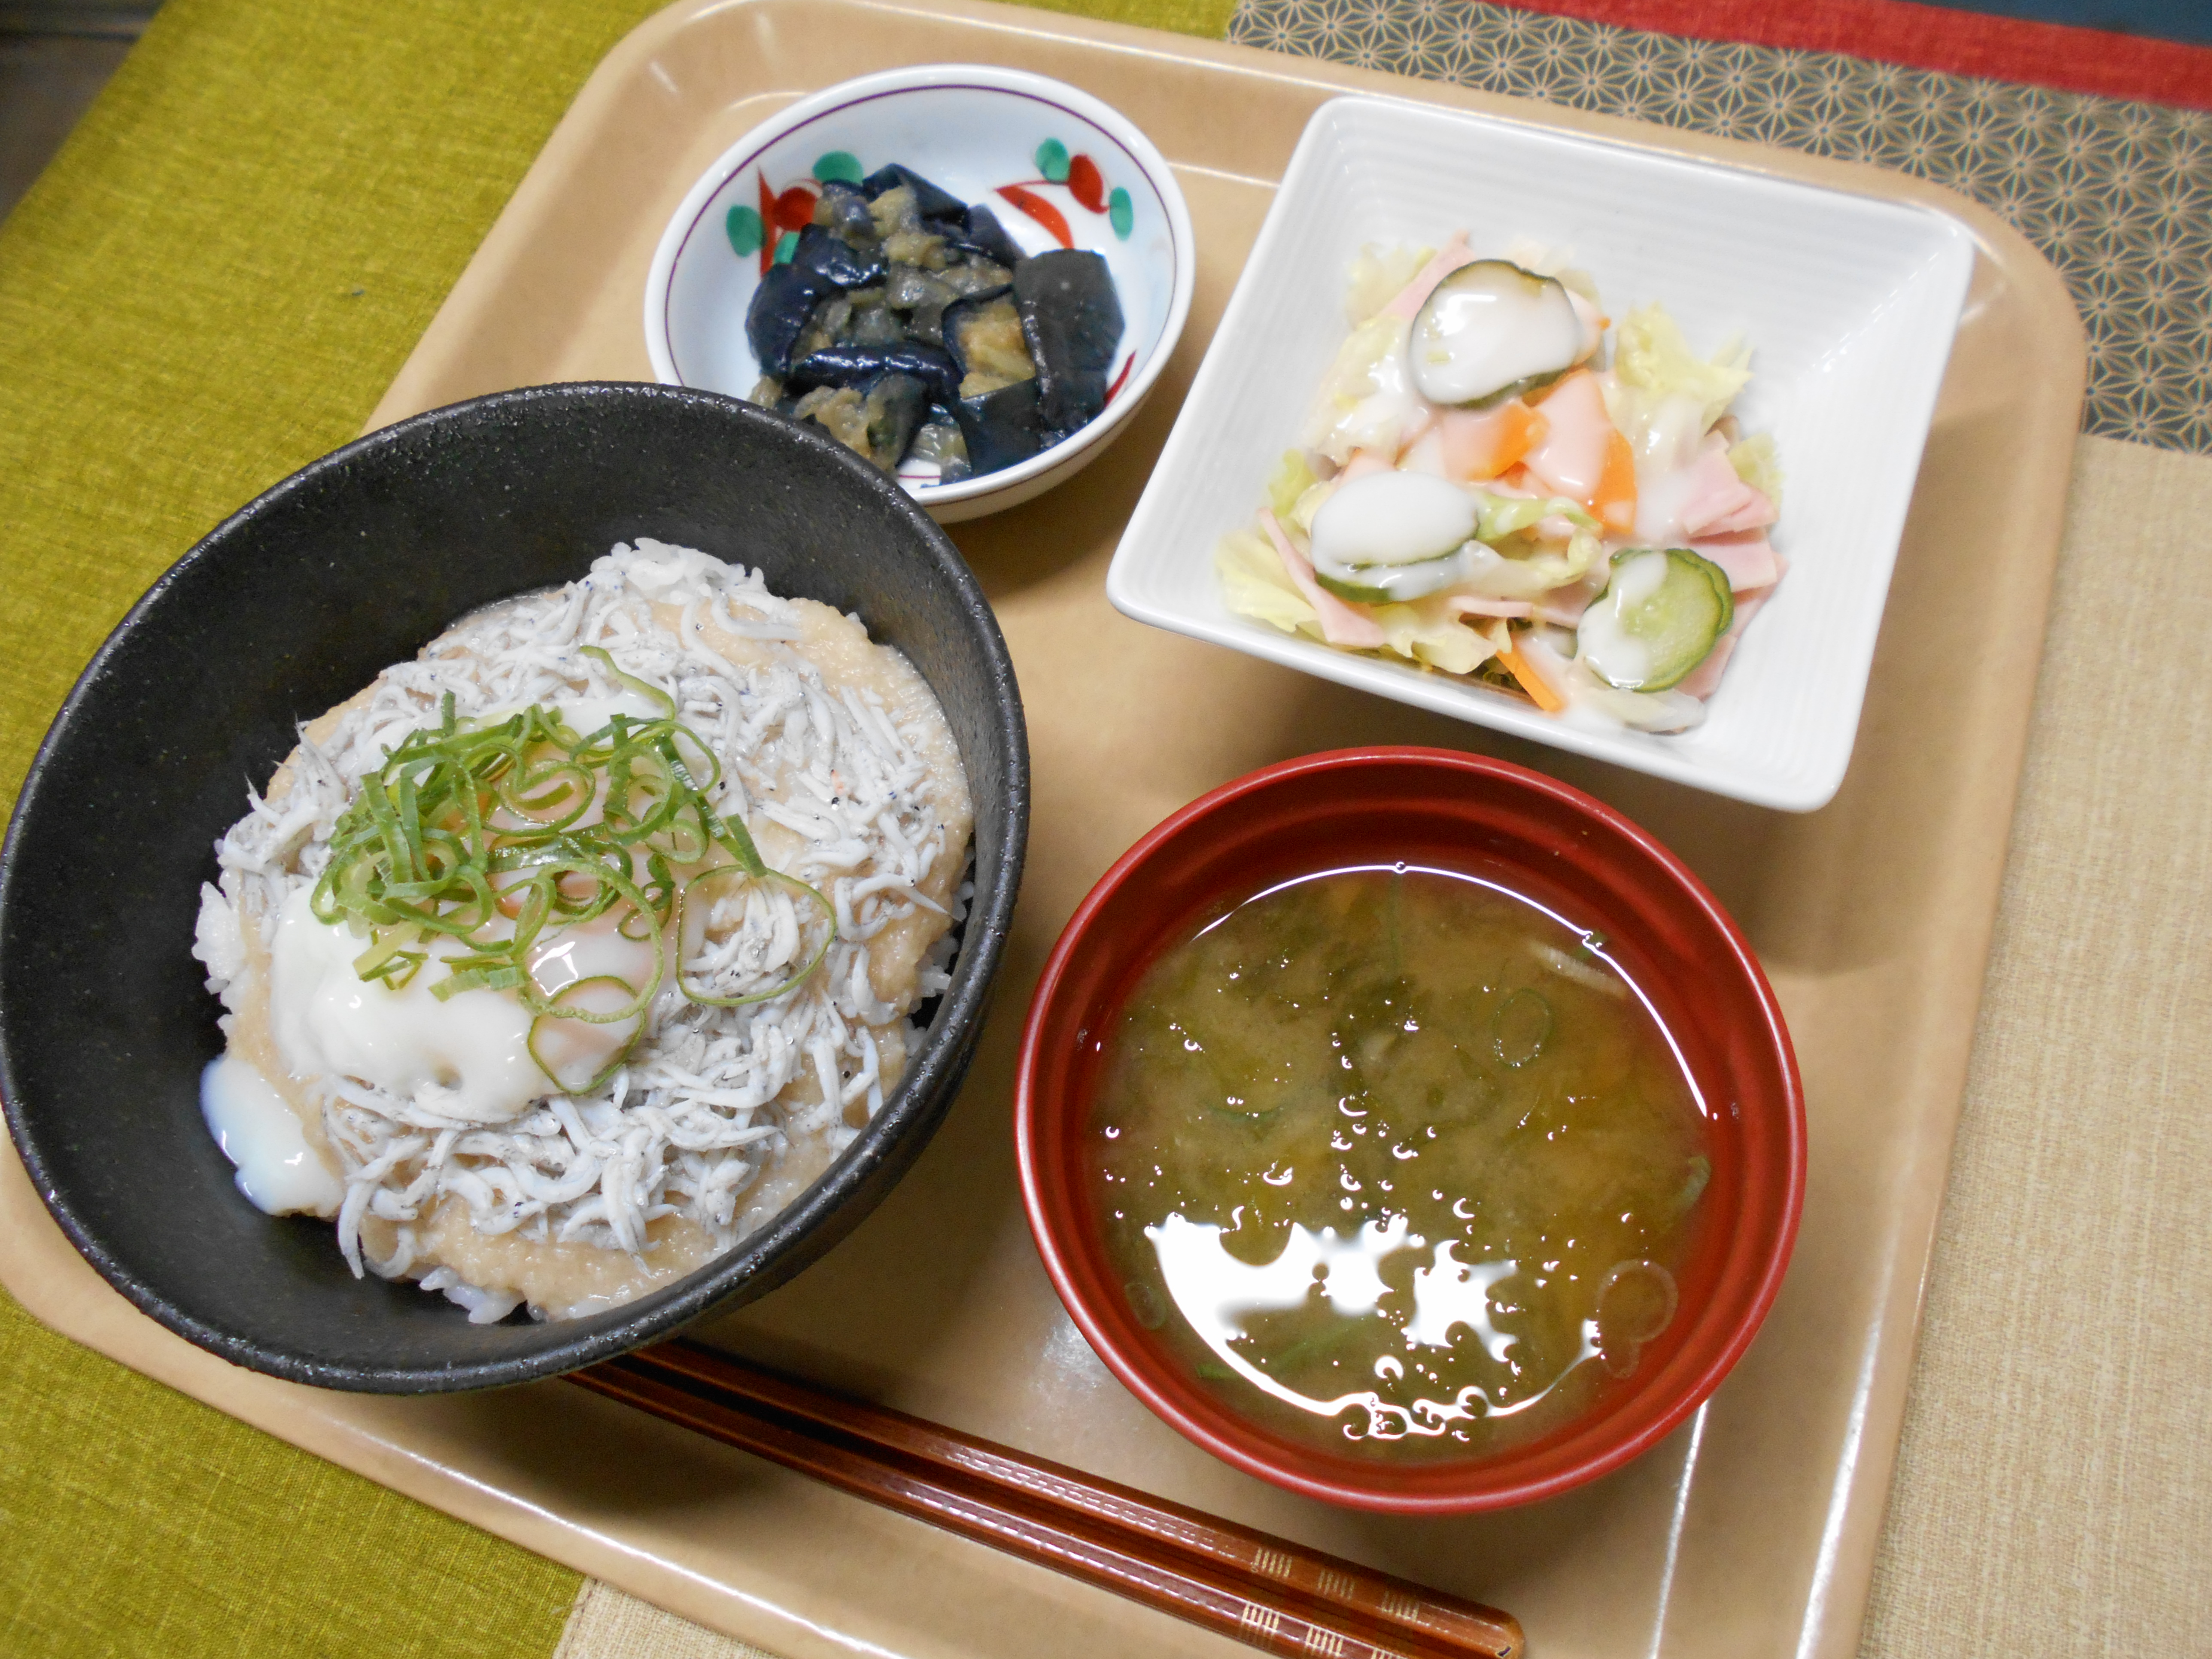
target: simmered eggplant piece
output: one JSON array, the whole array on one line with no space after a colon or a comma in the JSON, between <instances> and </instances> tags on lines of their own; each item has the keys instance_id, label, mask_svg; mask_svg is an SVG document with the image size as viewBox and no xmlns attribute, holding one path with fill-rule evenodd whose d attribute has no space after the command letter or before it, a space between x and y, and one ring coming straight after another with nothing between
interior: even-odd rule
<instances>
[{"instance_id":1,"label":"simmered eggplant piece","mask_svg":"<svg viewBox=\"0 0 2212 1659\"><path fill-rule=\"evenodd\" d=\"M818 306L789 351L792 362L799 361L814 352L836 344L845 339L854 308L850 299L841 293L835 293Z\"/></svg>"},{"instance_id":2,"label":"simmered eggplant piece","mask_svg":"<svg viewBox=\"0 0 2212 1659\"><path fill-rule=\"evenodd\" d=\"M971 475L964 435L951 409L942 404L932 404L922 424L916 432L908 452L908 459L937 464L939 470L939 483L953 483Z\"/></svg>"},{"instance_id":3,"label":"simmered eggplant piece","mask_svg":"<svg viewBox=\"0 0 2212 1659\"><path fill-rule=\"evenodd\" d=\"M894 162L858 185L823 180L810 222L763 276L748 311L747 330L760 370L752 400L818 425L892 471L904 452L936 465L945 482L994 471L1036 453L1099 414L1124 324L1104 262L1097 254L1062 252L1028 258L988 204L966 204L912 169Z\"/></svg>"},{"instance_id":4,"label":"simmered eggplant piece","mask_svg":"<svg viewBox=\"0 0 2212 1659\"><path fill-rule=\"evenodd\" d=\"M872 246L876 240L874 219L866 194L854 186L838 180L824 184L812 215L814 223L856 247Z\"/></svg>"},{"instance_id":5,"label":"simmered eggplant piece","mask_svg":"<svg viewBox=\"0 0 2212 1659\"><path fill-rule=\"evenodd\" d=\"M989 473L1011 466L1037 453L1048 442L1048 429L1039 414L1039 381L1032 377L975 398L962 398L952 408L963 438L970 466L975 473Z\"/></svg>"},{"instance_id":6,"label":"simmered eggplant piece","mask_svg":"<svg viewBox=\"0 0 2212 1659\"><path fill-rule=\"evenodd\" d=\"M1016 307L1008 289L989 290L959 301L944 313L944 337L946 350L961 373L960 396L972 399L1015 382L1034 378L1036 372Z\"/></svg>"},{"instance_id":7,"label":"simmered eggplant piece","mask_svg":"<svg viewBox=\"0 0 2212 1659\"><path fill-rule=\"evenodd\" d=\"M786 411L797 420L818 425L839 442L860 453L867 453L865 398L858 388L823 386L813 389L798 398Z\"/></svg>"},{"instance_id":8,"label":"simmered eggplant piece","mask_svg":"<svg viewBox=\"0 0 2212 1659\"><path fill-rule=\"evenodd\" d=\"M966 297L1007 287L1011 278L1011 268L972 254L940 274L939 279L957 297Z\"/></svg>"},{"instance_id":9,"label":"simmered eggplant piece","mask_svg":"<svg viewBox=\"0 0 2212 1659\"><path fill-rule=\"evenodd\" d=\"M800 398L791 412L799 419L815 422L838 441L886 471L894 471L910 446L931 404L922 382L908 374L884 374L867 387L817 387Z\"/></svg>"},{"instance_id":10,"label":"simmered eggplant piece","mask_svg":"<svg viewBox=\"0 0 2212 1659\"><path fill-rule=\"evenodd\" d=\"M992 210L987 204L976 204L967 209L963 229L952 239L958 245L1010 270L1022 263L1026 257L1011 238Z\"/></svg>"},{"instance_id":11,"label":"simmered eggplant piece","mask_svg":"<svg viewBox=\"0 0 2212 1659\"><path fill-rule=\"evenodd\" d=\"M942 345L942 318L945 307L959 297L960 291L949 279L954 273L936 274L911 265L894 264L888 268L884 286L885 303L895 311L905 313L907 331L913 338L930 345Z\"/></svg>"},{"instance_id":12,"label":"simmered eggplant piece","mask_svg":"<svg viewBox=\"0 0 2212 1659\"><path fill-rule=\"evenodd\" d=\"M884 348L897 347L908 343L908 331L904 321L884 303L884 290L878 289L852 295L853 311L836 343Z\"/></svg>"},{"instance_id":13,"label":"simmered eggplant piece","mask_svg":"<svg viewBox=\"0 0 2212 1659\"><path fill-rule=\"evenodd\" d=\"M963 222L969 210L967 204L916 173L895 162L882 167L862 181L861 191L872 202L902 186L912 192L916 214L921 220Z\"/></svg>"},{"instance_id":14,"label":"simmered eggplant piece","mask_svg":"<svg viewBox=\"0 0 2212 1659\"><path fill-rule=\"evenodd\" d=\"M822 273L788 264L772 265L761 279L748 311L746 336L763 373L781 377L790 368L793 349L822 301L840 293L837 284Z\"/></svg>"},{"instance_id":15,"label":"simmered eggplant piece","mask_svg":"<svg viewBox=\"0 0 2212 1659\"><path fill-rule=\"evenodd\" d=\"M886 264L879 252L872 248L859 248L817 223L802 229L790 264L817 272L844 289L868 287L883 281Z\"/></svg>"},{"instance_id":16,"label":"simmered eggplant piece","mask_svg":"<svg viewBox=\"0 0 2212 1659\"><path fill-rule=\"evenodd\" d=\"M1125 323L1105 259L1097 253L1079 250L1054 250L1024 260L1013 274L1012 290L1036 372L1040 415L1046 427L1072 431L1096 417L1104 407L1109 374Z\"/></svg>"},{"instance_id":17,"label":"simmered eggplant piece","mask_svg":"<svg viewBox=\"0 0 2212 1659\"><path fill-rule=\"evenodd\" d=\"M924 382L907 374L888 374L867 390L864 404L869 458L882 470L893 472L911 446L932 401Z\"/></svg>"},{"instance_id":18,"label":"simmered eggplant piece","mask_svg":"<svg viewBox=\"0 0 2212 1659\"><path fill-rule=\"evenodd\" d=\"M909 343L889 347L838 345L817 351L793 364L785 378L788 389L808 390L821 386L858 387L872 384L878 377L889 374L909 375L922 382L934 398L948 402L957 395L958 373L948 355L927 346Z\"/></svg>"}]
</instances>

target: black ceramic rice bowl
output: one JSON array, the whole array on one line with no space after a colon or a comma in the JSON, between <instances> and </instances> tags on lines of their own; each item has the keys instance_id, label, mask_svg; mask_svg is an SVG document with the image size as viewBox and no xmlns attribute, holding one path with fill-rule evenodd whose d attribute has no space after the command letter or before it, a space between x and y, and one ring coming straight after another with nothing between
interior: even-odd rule
<instances>
[{"instance_id":1,"label":"black ceramic rice bowl","mask_svg":"<svg viewBox=\"0 0 2212 1659\"><path fill-rule=\"evenodd\" d=\"M1004 641L973 575L945 537L896 484L834 442L734 399L677 387L584 383L507 392L436 410L374 433L295 474L222 524L160 580L114 632L75 687L30 769L0 860L0 1081L10 1131L40 1194L68 1237L114 1286L166 1327L232 1362L306 1383L386 1393L470 1389L544 1377L644 1344L708 1311L759 1297L814 1261L864 1218L918 1155L947 1109L972 1053L1015 902L1028 824L1029 766L1019 696ZM335 705L477 606L576 578L617 543L643 536L762 568L773 592L831 603L905 654L940 701L963 757L975 809L974 896L952 976L902 1079L874 1120L815 1185L732 1251L677 1284L601 1316L569 1322L471 1325L460 1307L410 1285L351 1276L325 1220L264 1215L243 1197L200 1115L198 1076L222 1044L202 967L190 954L200 884L216 875L211 846L295 744L296 723Z\"/></svg>"}]
</instances>

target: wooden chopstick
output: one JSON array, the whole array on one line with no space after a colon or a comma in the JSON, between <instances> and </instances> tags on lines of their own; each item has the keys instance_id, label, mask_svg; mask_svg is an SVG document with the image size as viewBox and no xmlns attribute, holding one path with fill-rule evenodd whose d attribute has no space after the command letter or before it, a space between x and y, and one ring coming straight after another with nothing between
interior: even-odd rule
<instances>
[{"instance_id":1,"label":"wooden chopstick","mask_svg":"<svg viewBox=\"0 0 2212 1659\"><path fill-rule=\"evenodd\" d=\"M852 1401L689 1343L672 1342L572 1374L577 1383L872 1501L1150 1605L1274 1654L1359 1659L1522 1659L1525 1644L1520 1625L1510 1615L886 1408Z\"/></svg>"}]
</instances>

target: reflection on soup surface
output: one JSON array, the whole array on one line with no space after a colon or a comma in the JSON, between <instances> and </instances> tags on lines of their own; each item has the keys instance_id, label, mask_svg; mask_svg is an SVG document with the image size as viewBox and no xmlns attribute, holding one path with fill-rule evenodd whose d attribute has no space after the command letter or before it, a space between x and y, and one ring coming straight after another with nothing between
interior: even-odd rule
<instances>
[{"instance_id":1,"label":"reflection on soup surface","mask_svg":"<svg viewBox=\"0 0 2212 1659\"><path fill-rule=\"evenodd\" d=\"M1527 899L1467 875L1401 866L1331 871L1279 885L1243 902L1164 952L1138 982L1105 1043L1089 1132L1097 1209L1133 1311L1240 1411L1274 1429L1338 1450L1401 1457L1493 1452L1556 1429L1631 1374L1676 1314L1675 1275L1694 1245L1711 1166L1700 1106L1668 1036L1612 961L1601 934L1577 933Z\"/></svg>"}]
</instances>

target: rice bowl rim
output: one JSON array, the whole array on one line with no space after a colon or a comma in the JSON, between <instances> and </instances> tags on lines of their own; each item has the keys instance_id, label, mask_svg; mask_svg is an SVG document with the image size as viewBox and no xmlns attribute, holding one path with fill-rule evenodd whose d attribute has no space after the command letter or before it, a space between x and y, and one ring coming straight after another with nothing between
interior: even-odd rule
<instances>
[{"instance_id":1,"label":"rice bowl rim","mask_svg":"<svg viewBox=\"0 0 2212 1659\"><path fill-rule=\"evenodd\" d=\"M981 844L988 811L1004 835L1000 866L988 887L978 875L946 990L884 1107L822 1176L732 1249L668 1286L589 1318L533 1324L545 1341L514 1356L431 1366L327 1364L221 1327L179 1308L101 1239L77 1210L41 1151L40 1120L52 1112L22 1102L18 1029L36 1022L41 984L27 996L0 998L0 1111L40 1200L77 1250L138 1310L197 1346L248 1369L309 1385L387 1394L457 1392L543 1379L627 1352L672 1333L735 1297L763 1295L811 1264L871 1211L920 1154L950 1108L972 1055L1010 927L1024 863L1031 788L1025 726L1012 659L982 588L951 540L902 488L832 439L724 394L642 382L574 382L497 392L422 412L360 437L290 474L220 522L154 582L105 640L73 685L27 771L0 851L0 939L27 899L19 891L25 844L70 804L52 799L51 775L73 744L89 738L90 706L111 695L112 670L143 630L162 629L176 595L268 519L368 462L368 477L394 477L376 464L446 428L498 430L594 405L702 409L738 428L812 453L904 520L934 580L948 588L985 660L997 746L1003 750L1003 799L988 810L976 788L975 757L961 750L975 811L968 857ZM854 1198L866 1203L833 1233L822 1229ZM0 961L0 984L23 972ZM780 598L812 597L784 585ZM189 938L168 943L186 952Z\"/></svg>"}]
</instances>

